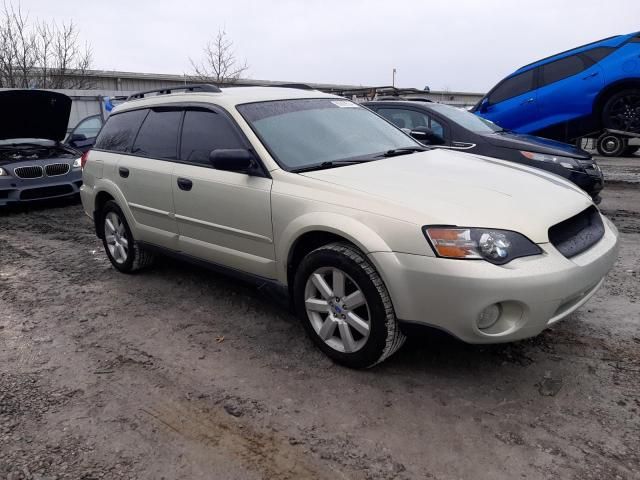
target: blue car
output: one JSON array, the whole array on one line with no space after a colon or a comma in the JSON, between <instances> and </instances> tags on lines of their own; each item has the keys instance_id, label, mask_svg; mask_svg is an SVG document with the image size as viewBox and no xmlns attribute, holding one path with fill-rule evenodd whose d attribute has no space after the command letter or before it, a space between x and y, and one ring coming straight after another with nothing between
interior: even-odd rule
<instances>
[{"instance_id":1,"label":"blue car","mask_svg":"<svg viewBox=\"0 0 640 480\"><path fill-rule=\"evenodd\" d=\"M507 129L563 141L570 141L606 130L620 133L627 132L640 133L640 31L632 34L615 36L569 50L524 66L497 84L473 109L475 113Z\"/></svg>"},{"instance_id":2,"label":"blue car","mask_svg":"<svg viewBox=\"0 0 640 480\"><path fill-rule=\"evenodd\" d=\"M0 207L14 204L68 197L77 197L82 183L81 160L82 151L62 143L66 133L72 102L68 96L50 91L26 90L10 90L0 92Z\"/></svg>"}]
</instances>

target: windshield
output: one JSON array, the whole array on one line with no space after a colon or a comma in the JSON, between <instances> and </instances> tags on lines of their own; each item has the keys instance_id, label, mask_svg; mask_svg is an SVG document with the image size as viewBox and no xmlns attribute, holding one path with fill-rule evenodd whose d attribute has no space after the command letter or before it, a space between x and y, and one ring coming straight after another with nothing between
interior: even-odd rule
<instances>
[{"instance_id":1,"label":"windshield","mask_svg":"<svg viewBox=\"0 0 640 480\"><path fill-rule=\"evenodd\" d=\"M241 105L237 107L239 111L247 121L276 160L286 169L295 170L328 162L334 162L350 159L372 159L382 152L406 148L412 149L421 147L418 143L401 131L369 110L347 100L328 98L324 99L301 99L263 102Z\"/></svg>"},{"instance_id":2,"label":"windshield","mask_svg":"<svg viewBox=\"0 0 640 480\"><path fill-rule=\"evenodd\" d=\"M480 117L468 111L453 107L448 105L432 103L433 104L429 104L429 108L442 115L461 126L476 133L494 133L502 130L502 128L490 121Z\"/></svg>"},{"instance_id":3,"label":"windshield","mask_svg":"<svg viewBox=\"0 0 640 480\"><path fill-rule=\"evenodd\" d=\"M47 139L29 138L15 138L13 139L6 139L0 140L0 146L10 146L15 145L19 146L25 144L33 146L36 145L40 145L46 147L54 146L56 143L55 141Z\"/></svg>"}]
</instances>

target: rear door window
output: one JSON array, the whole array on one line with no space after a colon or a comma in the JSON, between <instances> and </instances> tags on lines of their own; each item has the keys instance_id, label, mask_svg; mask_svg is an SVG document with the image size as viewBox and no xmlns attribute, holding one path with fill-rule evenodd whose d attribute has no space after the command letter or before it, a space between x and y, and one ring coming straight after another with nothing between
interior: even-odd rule
<instances>
[{"instance_id":1,"label":"rear door window","mask_svg":"<svg viewBox=\"0 0 640 480\"><path fill-rule=\"evenodd\" d=\"M111 115L107 120L96 141L95 148L97 149L115 152L129 152L140 127L148 112L146 109L139 110L127 111Z\"/></svg>"},{"instance_id":2,"label":"rear door window","mask_svg":"<svg viewBox=\"0 0 640 480\"><path fill-rule=\"evenodd\" d=\"M138 155L161 159L172 160L177 160L177 154L178 134L183 113L182 110L151 109L143 123L137 136L132 149L132 153Z\"/></svg>"},{"instance_id":3,"label":"rear door window","mask_svg":"<svg viewBox=\"0 0 640 480\"><path fill-rule=\"evenodd\" d=\"M524 94L534 89L534 73L537 69L532 69L504 80L489 96L489 103L494 104Z\"/></svg>"},{"instance_id":4,"label":"rear door window","mask_svg":"<svg viewBox=\"0 0 640 480\"><path fill-rule=\"evenodd\" d=\"M578 55L574 55L546 64L541 67L541 86L545 86L575 75L583 71L588 67L583 59Z\"/></svg>"},{"instance_id":5,"label":"rear door window","mask_svg":"<svg viewBox=\"0 0 640 480\"><path fill-rule=\"evenodd\" d=\"M231 122L225 115L207 110L186 110L183 124L180 154L180 160L188 162L209 165L209 156L212 150L219 149L231 149L246 148Z\"/></svg>"}]
</instances>

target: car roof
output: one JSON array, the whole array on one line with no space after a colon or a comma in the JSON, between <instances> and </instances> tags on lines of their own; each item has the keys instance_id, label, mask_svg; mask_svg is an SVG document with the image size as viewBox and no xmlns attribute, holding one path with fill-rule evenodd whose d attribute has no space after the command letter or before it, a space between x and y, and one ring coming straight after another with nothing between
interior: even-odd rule
<instances>
[{"instance_id":1,"label":"car roof","mask_svg":"<svg viewBox=\"0 0 640 480\"><path fill-rule=\"evenodd\" d=\"M602 39L563 51L536 61L519 68L511 76L521 73L551 62L583 51L602 46L616 48L640 34L640 32L635 32L625 35L618 35Z\"/></svg>"},{"instance_id":2,"label":"car roof","mask_svg":"<svg viewBox=\"0 0 640 480\"><path fill-rule=\"evenodd\" d=\"M396 105L417 107L422 108L426 110L431 110L430 106L435 104L438 105L447 105L436 102L417 100L406 99L404 100L375 100L362 102L361 105L367 106L368 105L374 105L378 106L389 105Z\"/></svg>"},{"instance_id":3,"label":"car roof","mask_svg":"<svg viewBox=\"0 0 640 480\"><path fill-rule=\"evenodd\" d=\"M115 107L112 114L136 108L158 106L176 103L192 102L197 103L208 103L228 108L243 104L266 101L321 98L332 98L346 100L342 97L325 93L315 90L292 88L270 87L230 87L221 88L219 92L193 91L189 92L179 92L164 94L158 94L142 98L129 100Z\"/></svg>"}]
</instances>

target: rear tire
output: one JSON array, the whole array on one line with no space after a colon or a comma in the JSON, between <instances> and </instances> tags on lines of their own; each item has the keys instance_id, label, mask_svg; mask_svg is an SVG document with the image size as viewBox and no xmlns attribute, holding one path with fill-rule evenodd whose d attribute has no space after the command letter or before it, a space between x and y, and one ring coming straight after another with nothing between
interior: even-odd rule
<instances>
[{"instance_id":1,"label":"rear tire","mask_svg":"<svg viewBox=\"0 0 640 480\"><path fill-rule=\"evenodd\" d=\"M338 363L351 368L369 368L384 360L398 350L406 339L400 330L389 294L379 274L363 254L353 246L345 243L332 243L314 250L303 259L297 270L294 283L294 300L298 314L310 338L326 355Z\"/></svg>"},{"instance_id":2,"label":"rear tire","mask_svg":"<svg viewBox=\"0 0 640 480\"><path fill-rule=\"evenodd\" d=\"M134 238L122 211L115 201L110 200L105 203L101 213L101 218L103 229L103 244L107 255L113 266L122 273L131 273L144 268L152 264L154 258L152 254L143 248Z\"/></svg>"},{"instance_id":3,"label":"rear tire","mask_svg":"<svg viewBox=\"0 0 640 480\"><path fill-rule=\"evenodd\" d=\"M608 157L617 157L622 156L628 145L627 139L611 133L603 133L596 141L596 149L600 155Z\"/></svg>"}]
</instances>

